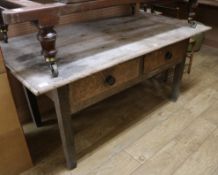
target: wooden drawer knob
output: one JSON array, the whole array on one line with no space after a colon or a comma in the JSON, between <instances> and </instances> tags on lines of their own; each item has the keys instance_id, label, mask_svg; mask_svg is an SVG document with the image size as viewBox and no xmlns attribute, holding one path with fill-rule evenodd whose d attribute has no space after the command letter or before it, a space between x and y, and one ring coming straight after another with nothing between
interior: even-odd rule
<instances>
[{"instance_id":1,"label":"wooden drawer knob","mask_svg":"<svg viewBox=\"0 0 218 175\"><path fill-rule=\"evenodd\" d=\"M165 60L170 60L174 57L173 56L172 52L169 51L165 53Z\"/></svg>"},{"instance_id":2,"label":"wooden drawer knob","mask_svg":"<svg viewBox=\"0 0 218 175\"><path fill-rule=\"evenodd\" d=\"M105 83L111 86L113 86L116 82L115 76L114 78L112 75L108 75L105 79Z\"/></svg>"}]
</instances>

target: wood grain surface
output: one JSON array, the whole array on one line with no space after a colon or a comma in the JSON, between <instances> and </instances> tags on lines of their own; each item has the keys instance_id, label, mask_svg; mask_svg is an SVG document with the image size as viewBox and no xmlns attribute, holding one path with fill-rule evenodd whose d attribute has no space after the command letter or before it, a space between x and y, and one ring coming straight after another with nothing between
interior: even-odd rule
<instances>
[{"instance_id":1,"label":"wood grain surface","mask_svg":"<svg viewBox=\"0 0 218 175\"><path fill-rule=\"evenodd\" d=\"M203 25L199 25L195 28L191 28L185 21L176 20L165 17L145 14L134 16L111 19L93 22L89 22L76 25L68 25L57 29L58 34L57 47L59 51L58 55L59 77L57 78L51 78L49 67L45 64L40 52L40 46L34 35L27 35L11 39L11 42L7 45L2 45L3 52L6 61L6 65L19 80L36 95L41 94L70 83L95 73L146 54L171 44L181 41L199 33L204 32L210 29L209 27Z\"/></svg>"},{"instance_id":2,"label":"wood grain surface","mask_svg":"<svg viewBox=\"0 0 218 175\"><path fill-rule=\"evenodd\" d=\"M145 56L144 61L144 73L147 74L157 69L161 69L161 67L174 64L179 61L181 61L186 53L187 46L188 42L186 39L185 41L171 45L152 53Z\"/></svg>"},{"instance_id":3,"label":"wood grain surface","mask_svg":"<svg viewBox=\"0 0 218 175\"><path fill-rule=\"evenodd\" d=\"M85 78L77 81L71 84L70 87L70 93L71 103L73 106L99 95L103 93L107 93L112 89L122 85L126 83L139 77L139 70L140 65L139 63L139 59L135 59L126 63L121 64L103 71L92 75ZM115 81L113 85L109 85L106 81L106 78L109 76L113 77Z\"/></svg>"}]
</instances>

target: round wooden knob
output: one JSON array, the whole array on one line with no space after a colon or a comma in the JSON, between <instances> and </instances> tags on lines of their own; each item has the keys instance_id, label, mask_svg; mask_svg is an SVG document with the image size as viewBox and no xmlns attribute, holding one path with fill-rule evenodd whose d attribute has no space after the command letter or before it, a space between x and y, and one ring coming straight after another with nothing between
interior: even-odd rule
<instances>
[{"instance_id":1,"label":"round wooden knob","mask_svg":"<svg viewBox=\"0 0 218 175\"><path fill-rule=\"evenodd\" d=\"M114 78L112 75L108 75L110 76L107 76L105 80L106 84L111 85L109 86L113 86L116 82L115 76Z\"/></svg>"},{"instance_id":2,"label":"round wooden knob","mask_svg":"<svg viewBox=\"0 0 218 175\"><path fill-rule=\"evenodd\" d=\"M173 56L172 52L168 51L167 53L166 51L165 58L166 60L170 60L174 57Z\"/></svg>"}]
</instances>

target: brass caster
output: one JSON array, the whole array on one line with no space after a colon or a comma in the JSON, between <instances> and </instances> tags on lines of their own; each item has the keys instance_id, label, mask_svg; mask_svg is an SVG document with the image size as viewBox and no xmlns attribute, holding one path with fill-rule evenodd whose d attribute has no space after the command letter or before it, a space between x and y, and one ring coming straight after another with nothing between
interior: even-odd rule
<instances>
[{"instance_id":1,"label":"brass caster","mask_svg":"<svg viewBox=\"0 0 218 175\"><path fill-rule=\"evenodd\" d=\"M52 62L54 63L50 63L50 68L52 73L52 77L55 77L53 78L58 77L59 73L58 71L58 67L56 62Z\"/></svg>"}]
</instances>

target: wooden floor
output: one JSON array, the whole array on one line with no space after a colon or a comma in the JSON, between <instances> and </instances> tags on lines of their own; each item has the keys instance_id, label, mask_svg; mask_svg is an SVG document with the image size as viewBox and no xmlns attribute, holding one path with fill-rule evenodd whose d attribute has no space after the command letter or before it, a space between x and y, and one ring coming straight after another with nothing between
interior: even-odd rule
<instances>
[{"instance_id":1,"label":"wooden floor","mask_svg":"<svg viewBox=\"0 0 218 175\"><path fill-rule=\"evenodd\" d=\"M31 123L24 127L35 163L35 167L22 175L131 175L218 175L218 50L213 49L205 46L195 57L195 62L190 76L185 75L182 87L182 95L176 103L170 102L166 97L169 89L156 81L152 80L136 86L86 110L73 117L73 125L76 131L76 144L79 160L77 169L70 171L65 168L65 161L62 150L57 124L47 126L37 130Z\"/></svg>"}]
</instances>

